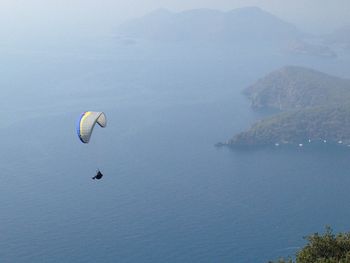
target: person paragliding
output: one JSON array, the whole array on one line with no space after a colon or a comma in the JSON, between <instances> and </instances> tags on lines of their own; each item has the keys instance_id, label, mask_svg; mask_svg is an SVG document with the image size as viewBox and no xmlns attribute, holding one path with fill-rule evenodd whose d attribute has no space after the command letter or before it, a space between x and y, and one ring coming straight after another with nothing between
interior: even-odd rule
<instances>
[{"instance_id":1,"label":"person paragliding","mask_svg":"<svg viewBox=\"0 0 350 263\"><path fill-rule=\"evenodd\" d=\"M100 180L103 176L103 175L98 168L96 175L93 177L92 178L94 181L95 179Z\"/></svg>"},{"instance_id":2,"label":"person paragliding","mask_svg":"<svg viewBox=\"0 0 350 263\"><path fill-rule=\"evenodd\" d=\"M77 126L77 134L81 142L85 144L88 144L90 140L93 130L96 124L97 123L100 127L105 128L107 124L107 122L106 115L102 112L98 112L88 111L83 113L82 113L79 119ZM98 168L95 176L91 179L95 179L100 180L103 176L103 175Z\"/></svg>"}]
</instances>

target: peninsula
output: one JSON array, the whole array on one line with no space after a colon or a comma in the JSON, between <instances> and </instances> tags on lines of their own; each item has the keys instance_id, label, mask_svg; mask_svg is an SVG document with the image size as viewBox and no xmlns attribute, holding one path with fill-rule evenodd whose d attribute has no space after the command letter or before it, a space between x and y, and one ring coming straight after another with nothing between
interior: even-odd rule
<instances>
[{"instance_id":1,"label":"peninsula","mask_svg":"<svg viewBox=\"0 0 350 263\"><path fill-rule=\"evenodd\" d=\"M301 67L292 66L288 66L271 73L266 76L244 90L244 94L250 99L252 107L256 109L271 108L279 110L280 113L257 122L251 128L236 135L225 143L218 144L218 146L222 145L237 146L263 146L272 145L279 146L285 144L303 146L309 143L324 143L342 145L346 146L350 145L350 80L340 78L310 69Z\"/></svg>"}]
</instances>

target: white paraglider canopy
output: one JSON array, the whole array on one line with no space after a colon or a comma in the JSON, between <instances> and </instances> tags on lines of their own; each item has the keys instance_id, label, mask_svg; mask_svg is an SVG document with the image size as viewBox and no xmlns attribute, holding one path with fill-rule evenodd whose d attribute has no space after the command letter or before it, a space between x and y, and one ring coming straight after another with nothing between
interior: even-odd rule
<instances>
[{"instance_id":1,"label":"white paraglider canopy","mask_svg":"<svg viewBox=\"0 0 350 263\"><path fill-rule=\"evenodd\" d=\"M100 127L104 128L107 124L107 120L105 115L103 112L99 112L87 111L82 114L78 122L77 129L77 133L79 138L83 143L87 143L89 142L94 128L96 124L97 123L98 123Z\"/></svg>"}]
</instances>

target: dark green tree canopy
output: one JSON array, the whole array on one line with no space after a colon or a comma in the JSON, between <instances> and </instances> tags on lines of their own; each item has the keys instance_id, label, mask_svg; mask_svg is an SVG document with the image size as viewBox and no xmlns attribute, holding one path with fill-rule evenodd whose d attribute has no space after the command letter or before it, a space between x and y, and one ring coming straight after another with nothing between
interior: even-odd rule
<instances>
[{"instance_id":1,"label":"dark green tree canopy","mask_svg":"<svg viewBox=\"0 0 350 263\"><path fill-rule=\"evenodd\" d=\"M350 263L350 233L340 233L335 235L330 227L326 227L325 233L321 235L317 233L315 233L305 238L308 242L301 250L297 252L295 261L288 259L280 259L274 262L277 263L325 263ZM270 263L274 263L273 261L270 261Z\"/></svg>"}]
</instances>

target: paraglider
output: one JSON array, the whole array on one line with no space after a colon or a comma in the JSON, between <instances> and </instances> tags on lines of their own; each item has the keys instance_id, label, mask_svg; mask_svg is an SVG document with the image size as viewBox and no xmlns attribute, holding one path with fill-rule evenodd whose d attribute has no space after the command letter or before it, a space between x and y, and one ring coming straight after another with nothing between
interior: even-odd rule
<instances>
[{"instance_id":1,"label":"paraglider","mask_svg":"<svg viewBox=\"0 0 350 263\"><path fill-rule=\"evenodd\" d=\"M93 130L96 124L97 123L100 127L105 128L107 124L107 120L105 114L102 112L97 112L87 111L82 114L78 122L77 129L77 133L80 140L84 143L89 143Z\"/></svg>"},{"instance_id":2,"label":"paraglider","mask_svg":"<svg viewBox=\"0 0 350 263\"><path fill-rule=\"evenodd\" d=\"M107 124L107 122L106 115L102 112L98 112L89 111L82 113L77 124L77 134L81 142L85 144L88 144L91 138L92 133L96 124L97 123L100 127L105 128ZM100 180L103 176L103 175L98 168L96 175L91 178L95 180L95 179Z\"/></svg>"}]
</instances>

